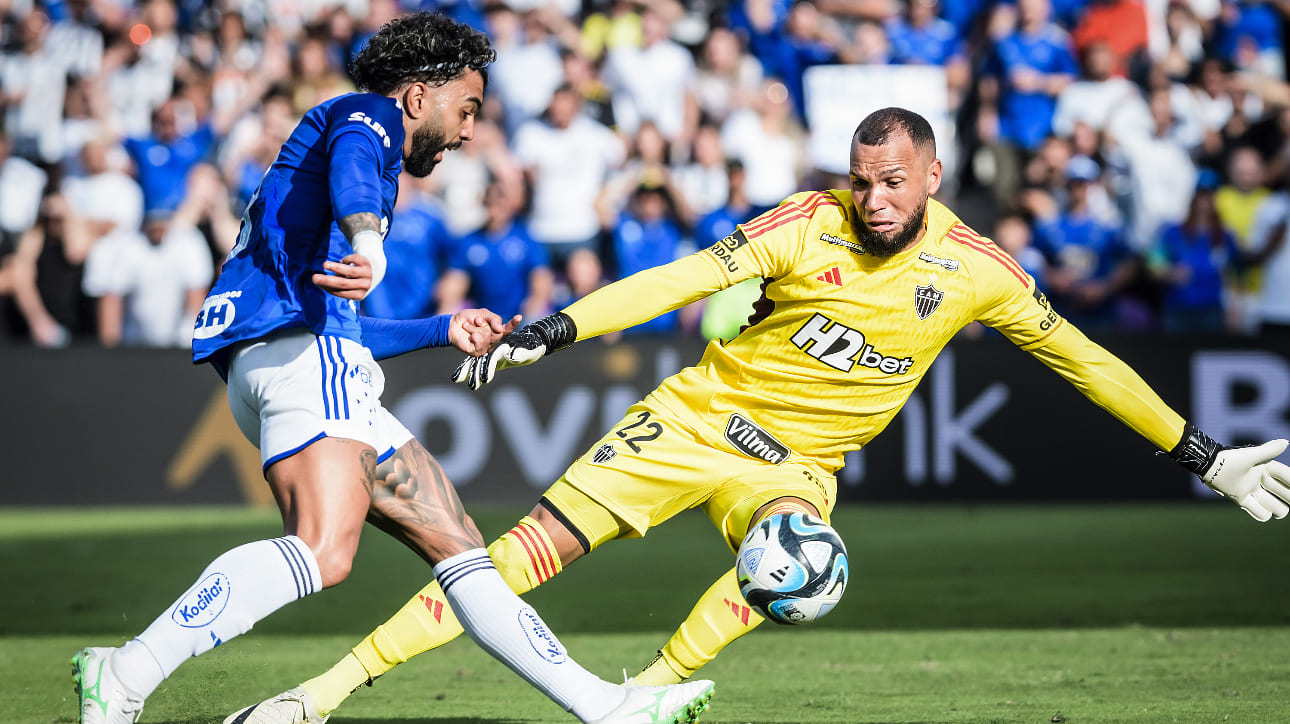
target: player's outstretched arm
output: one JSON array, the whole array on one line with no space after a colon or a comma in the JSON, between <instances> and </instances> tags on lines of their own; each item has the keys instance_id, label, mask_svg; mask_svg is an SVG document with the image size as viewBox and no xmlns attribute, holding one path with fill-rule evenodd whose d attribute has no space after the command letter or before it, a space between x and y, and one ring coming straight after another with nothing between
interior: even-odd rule
<instances>
[{"instance_id":1,"label":"player's outstretched arm","mask_svg":"<svg viewBox=\"0 0 1290 724\"><path fill-rule=\"evenodd\" d=\"M456 369L453 375L454 382L467 384L472 390L476 390L491 381L499 370L531 364L545 356L571 345L578 339L577 330L572 318L561 311L534 322L518 330L505 334L491 351L479 356L467 357Z\"/></svg>"},{"instance_id":2,"label":"player's outstretched arm","mask_svg":"<svg viewBox=\"0 0 1290 724\"><path fill-rule=\"evenodd\" d=\"M707 296L753 275L754 265L748 265L739 277L731 277L718 270L717 263L705 252L696 252L664 265L647 269L603 287L573 303L563 311L550 315L504 337L492 351L484 355L466 359L455 369L453 380L476 390L491 381L498 370L529 364L576 341L628 328Z\"/></svg>"},{"instance_id":3,"label":"player's outstretched arm","mask_svg":"<svg viewBox=\"0 0 1290 724\"><path fill-rule=\"evenodd\" d=\"M1188 422L1179 443L1169 453L1170 457L1186 468L1197 474L1205 484L1235 503L1252 517L1261 522L1284 518L1290 511L1290 467L1274 459L1286 450L1288 443L1285 439L1273 440L1257 446L1235 447L1221 445Z\"/></svg>"},{"instance_id":4,"label":"player's outstretched arm","mask_svg":"<svg viewBox=\"0 0 1290 724\"><path fill-rule=\"evenodd\" d=\"M466 309L453 314L406 320L383 319L363 316L359 320L364 344L378 361L423 348L452 346L467 354L484 354L519 325L519 315L505 322L496 314L486 309Z\"/></svg>"}]
</instances>

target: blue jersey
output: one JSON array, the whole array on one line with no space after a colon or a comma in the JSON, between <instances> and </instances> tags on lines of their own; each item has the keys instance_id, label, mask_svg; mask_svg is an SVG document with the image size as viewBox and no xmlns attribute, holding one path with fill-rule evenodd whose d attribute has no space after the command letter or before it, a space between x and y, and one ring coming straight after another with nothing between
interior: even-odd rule
<instances>
[{"instance_id":1,"label":"blue jersey","mask_svg":"<svg viewBox=\"0 0 1290 724\"><path fill-rule=\"evenodd\" d=\"M145 211L165 210L173 211L182 203L186 188L187 175L194 166L206 158L215 142L213 129L208 125L202 125L192 133L179 137L167 144L152 136L126 139L123 145L135 164L138 180L143 193Z\"/></svg>"},{"instance_id":2,"label":"blue jersey","mask_svg":"<svg viewBox=\"0 0 1290 724\"><path fill-rule=\"evenodd\" d=\"M1056 102L1055 97L1039 91L1022 91L1012 86L1008 79L1009 74L1019 70L1027 69L1050 75L1059 74L1074 76L1078 75L1078 66L1070 48L1069 36L1055 25L1050 24L1035 33L1016 32L998 41L987 63L985 73L999 77L1001 94L998 104L1001 137L1020 147L1033 150L1049 135Z\"/></svg>"},{"instance_id":3,"label":"blue jersey","mask_svg":"<svg viewBox=\"0 0 1290 724\"><path fill-rule=\"evenodd\" d=\"M625 278L643 270L666 264L676 259L682 240L681 229L671 220L666 218L652 221L643 221L628 213L623 212L613 233L613 246L618 278ZM669 334L676 329L680 314L674 310L623 331L627 334Z\"/></svg>"},{"instance_id":4,"label":"blue jersey","mask_svg":"<svg viewBox=\"0 0 1290 724\"><path fill-rule=\"evenodd\" d=\"M740 209L735 209L728 204L709 213L696 223L693 232L693 239L695 247L701 249L707 248L720 241L733 232L738 224L744 223L754 218L764 211L770 210L751 206Z\"/></svg>"},{"instance_id":5,"label":"blue jersey","mask_svg":"<svg viewBox=\"0 0 1290 724\"><path fill-rule=\"evenodd\" d=\"M1133 254L1124 242L1120 227L1100 221L1087 213L1064 213L1052 220L1037 225L1034 246L1040 250L1051 265L1065 270L1077 281L1099 281L1107 279L1121 262Z\"/></svg>"},{"instance_id":6,"label":"blue jersey","mask_svg":"<svg viewBox=\"0 0 1290 724\"><path fill-rule=\"evenodd\" d=\"M1190 277L1186 283L1167 284L1162 301L1165 308L1176 310L1207 309L1222 310L1224 303L1225 277L1233 271L1240 254L1232 234L1225 229L1219 232L1218 243L1214 243L1212 230L1189 230L1184 224L1167 224L1161 234L1157 254L1170 264L1184 264L1190 271Z\"/></svg>"},{"instance_id":7,"label":"blue jersey","mask_svg":"<svg viewBox=\"0 0 1290 724\"><path fill-rule=\"evenodd\" d=\"M945 65L951 60L965 55L962 41L957 30L951 22L937 17L924 27L918 28L911 25L901 16L886 22L885 27L891 46L890 54L893 64L908 65Z\"/></svg>"},{"instance_id":8,"label":"blue jersey","mask_svg":"<svg viewBox=\"0 0 1290 724\"><path fill-rule=\"evenodd\" d=\"M470 278L471 296L477 305L495 312L505 320L520 312L524 301L530 293L530 275L536 269L549 267L549 260L545 246L535 241L522 223L517 222L498 232L481 229L462 238L449 267L465 272Z\"/></svg>"},{"instance_id":9,"label":"blue jersey","mask_svg":"<svg viewBox=\"0 0 1290 724\"><path fill-rule=\"evenodd\" d=\"M356 303L327 293L312 283L312 274L323 272L324 261L338 261L353 251L335 221L358 212L376 213L386 231L397 194L404 138L401 109L395 99L373 94L349 94L326 101L307 112L280 151L244 213L239 237L197 318L194 330L193 362L210 360L222 368L224 352L233 343L255 339L284 328L306 328L320 335L334 335L362 343Z\"/></svg>"}]
</instances>

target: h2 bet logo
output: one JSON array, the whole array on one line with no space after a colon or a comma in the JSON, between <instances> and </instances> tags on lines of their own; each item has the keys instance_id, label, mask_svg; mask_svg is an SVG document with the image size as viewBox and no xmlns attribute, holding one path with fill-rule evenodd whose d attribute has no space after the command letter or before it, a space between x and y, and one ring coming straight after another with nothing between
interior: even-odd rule
<instances>
[{"instance_id":1,"label":"h2 bet logo","mask_svg":"<svg viewBox=\"0 0 1290 724\"><path fill-rule=\"evenodd\" d=\"M914 360L910 357L900 358L890 357L878 352L871 344L867 344L864 334L816 313L791 338L792 344L808 355L842 372L850 372L858 365L879 370L888 374L906 374L912 366Z\"/></svg>"}]
</instances>

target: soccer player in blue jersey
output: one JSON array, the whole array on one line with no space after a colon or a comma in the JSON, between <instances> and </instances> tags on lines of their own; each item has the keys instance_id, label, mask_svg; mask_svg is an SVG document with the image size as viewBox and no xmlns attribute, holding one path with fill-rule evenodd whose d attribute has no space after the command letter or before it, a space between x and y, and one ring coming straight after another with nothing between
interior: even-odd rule
<instances>
[{"instance_id":1,"label":"soccer player in blue jersey","mask_svg":"<svg viewBox=\"0 0 1290 724\"><path fill-rule=\"evenodd\" d=\"M450 605L476 642L583 722L689 722L707 705L711 682L668 687L620 686L603 681L575 663L536 613L511 592L488 558L480 535L435 460L378 401L385 381L376 360L421 347L451 345L479 355L514 325L483 309L409 322L358 317L356 303L381 282L386 266L382 245L393 207L401 168L416 176L427 176L446 152L471 138L493 52L484 35L439 15L422 13L393 20L374 35L352 64L356 85L365 91L328 100L306 113L266 174L246 211L237 243L195 323L194 362L208 362L226 379L232 414L245 435L261 448L264 472L282 513L285 536L246 544L219 555L183 594L139 635L119 648L84 648L72 658L83 723L123 724L137 719L147 696L183 662L245 632L279 607L347 578L365 518L410 546L432 564ZM290 691L229 717L241 721L323 720Z\"/></svg>"}]
</instances>

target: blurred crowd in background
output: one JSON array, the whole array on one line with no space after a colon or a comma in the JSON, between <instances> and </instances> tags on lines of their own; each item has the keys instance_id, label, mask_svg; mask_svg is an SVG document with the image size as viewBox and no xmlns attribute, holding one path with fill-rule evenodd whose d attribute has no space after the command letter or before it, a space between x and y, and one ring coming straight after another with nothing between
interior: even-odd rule
<instances>
[{"instance_id":1,"label":"blurred crowd in background","mask_svg":"<svg viewBox=\"0 0 1290 724\"><path fill-rule=\"evenodd\" d=\"M810 82L815 67L931 68L935 82L903 91L936 100L945 117L934 118L949 176L941 200L1020 261L1062 313L1090 332L1266 334L1290 332L1290 99L1285 48L1290 0L694 0L144 0L0 0L0 342L51 347L73 344L188 346L195 312L237 237L241 212L301 113L325 99L354 90L347 63L379 25L403 12L437 10L487 32L498 51L473 141L448 155L429 179L404 178L386 246L390 272L361 308L369 315L409 319L476 305L532 319L568 304L600 285L702 248L800 189L847 188L845 142L828 165L808 150L813 130L829 119L853 127L867 111L831 107ZM731 337L760 293L754 280L627 333ZM871 110L893 102L873 96Z\"/></svg>"}]
</instances>

